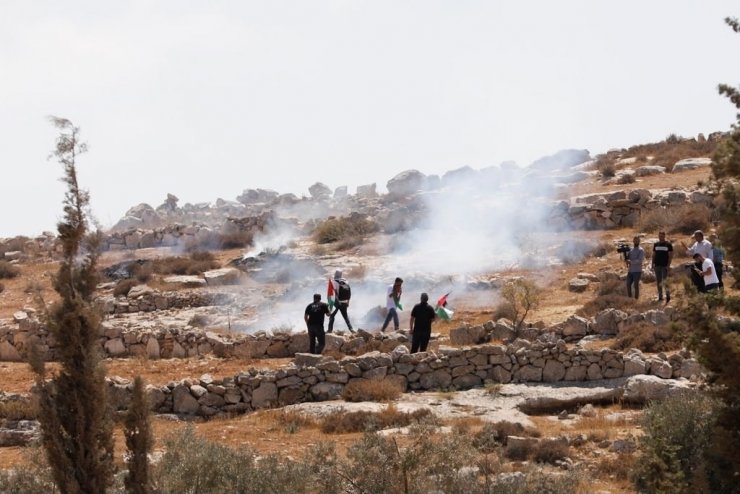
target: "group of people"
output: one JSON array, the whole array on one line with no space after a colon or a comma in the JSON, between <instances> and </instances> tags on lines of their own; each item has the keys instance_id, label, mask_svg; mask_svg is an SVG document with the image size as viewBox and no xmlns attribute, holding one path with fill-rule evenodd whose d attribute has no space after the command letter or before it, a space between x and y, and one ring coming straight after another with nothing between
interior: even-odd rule
<instances>
[{"instance_id":1,"label":"group of people","mask_svg":"<svg viewBox=\"0 0 740 494\"><path fill-rule=\"evenodd\" d=\"M710 292L723 288L722 276L723 272L724 253L721 247L716 242L716 235L712 234L709 241L705 239L702 230L696 230L693 235L694 243L689 247L683 241L681 244L693 258L694 262L691 267L692 281L700 292ZM653 244L651 265L656 277L658 301L664 301L664 292L666 305L671 300L669 287L667 281L673 259L673 244L666 239L666 233L662 230L659 234L659 240ZM639 298L642 269L645 257L644 249L640 245L640 237L636 235L633 239L633 246L625 255L625 261L628 271L626 280L628 297Z\"/></svg>"},{"instance_id":2,"label":"group of people","mask_svg":"<svg viewBox=\"0 0 740 494\"><path fill-rule=\"evenodd\" d=\"M351 290L341 271L336 270L330 291L336 294L333 312L327 303L323 302L321 294L316 292L313 296L313 302L306 307L304 317L309 337L309 351L313 354L321 354L325 346L325 335L324 326L325 316L329 315L328 334L333 331L335 318L338 312L342 315L349 331L354 332L348 315L348 311L351 295ZM436 317L435 309L428 303L428 294L422 293L420 297L420 302L413 307L410 315L409 332L412 336L412 344L411 353L426 352L431 334L431 327ZM403 279L397 276L392 284L387 287L385 302L387 315L381 329L384 333L392 320L396 332L400 327L398 311L403 309L401 302Z\"/></svg>"}]
</instances>

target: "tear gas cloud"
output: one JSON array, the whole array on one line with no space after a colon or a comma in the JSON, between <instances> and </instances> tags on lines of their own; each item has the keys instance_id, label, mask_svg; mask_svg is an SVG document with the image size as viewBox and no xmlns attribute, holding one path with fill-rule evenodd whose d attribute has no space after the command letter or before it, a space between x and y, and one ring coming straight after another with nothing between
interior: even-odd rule
<instances>
[{"instance_id":1,"label":"tear gas cloud","mask_svg":"<svg viewBox=\"0 0 740 494\"><path fill-rule=\"evenodd\" d=\"M249 329L302 329L304 307L311 302L313 293L321 293L325 302L327 279L337 270L341 270L352 286L352 298L349 313L354 328L377 329L383 321L363 321L364 316L378 306L385 307L385 289L397 275L405 279L403 301L407 311L401 313L402 327L406 327L408 314L422 292L428 292L432 303L445 293L452 291L451 304L454 310L455 300L465 299L466 305L492 307L496 300L489 290L476 290L473 281L486 279L497 272L518 268L535 268L557 262L566 246L553 246L551 237L541 233L554 231L550 216L557 187L551 174L542 170L492 167L479 171L467 169L465 173L449 173L441 181L441 187L422 193L425 211L414 229L385 237L386 252L382 255L354 259L343 255L317 257L306 254L268 259L253 276L258 282L287 284L288 288L280 297L265 297L258 311L258 322ZM289 245L302 234L294 228L269 228L266 233L255 237L255 245L246 255L278 251L282 246ZM326 218L329 211L324 204L311 208L310 203L300 206L301 220ZM334 330L343 330L346 326L338 313ZM296 214L295 205L278 212L279 215ZM364 265L362 276L353 276L353 266ZM582 254L573 252L566 248L569 256ZM573 250L584 250L574 244Z\"/></svg>"}]
</instances>

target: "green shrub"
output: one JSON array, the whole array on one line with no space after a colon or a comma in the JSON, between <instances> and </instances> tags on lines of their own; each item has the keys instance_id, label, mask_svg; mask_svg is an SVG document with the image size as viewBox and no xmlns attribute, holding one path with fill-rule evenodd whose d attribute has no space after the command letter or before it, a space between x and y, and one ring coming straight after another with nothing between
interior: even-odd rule
<instances>
[{"instance_id":1,"label":"green shrub","mask_svg":"<svg viewBox=\"0 0 740 494\"><path fill-rule=\"evenodd\" d=\"M16 266L7 261L3 260L0 263L0 279L9 279L17 277L20 273L20 269Z\"/></svg>"},{"instance_id":2,"label":"green shrub","mask_svg":"<svg viewBox=\"0 0 740 494\"><path fill-rule=\"evenodd\" d=\"M717 407L716 402L699 391L689 391L673 395L661 401L651 403L645 410L642 418L644 435L640 439L639 456L636 462L633 481L640 492L659 494L664 492L687 493L700 492L695 483L703 480L695 475L702 470L703 458L709 444L710 433L715 422Z\"/></svg>"}]
</instances>

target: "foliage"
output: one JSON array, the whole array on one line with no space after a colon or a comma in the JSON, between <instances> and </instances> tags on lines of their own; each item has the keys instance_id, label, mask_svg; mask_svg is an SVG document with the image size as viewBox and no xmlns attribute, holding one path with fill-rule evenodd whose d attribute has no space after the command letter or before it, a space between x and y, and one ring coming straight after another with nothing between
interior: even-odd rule
<instances>
[{"instance_id":1,"label":"foliage","mask_svg":"<svg viewBox=\"0 0 740 494\"><path fill-rule=\"evenodd\" d=\"M677 394L660 401L651 403L645 410L643 416L643 426L644 434L640 440L640 455L635 464L634 481L640 492L651 493L662 493L666 492L685 493L700 492L701 475L696 474L701 471L704 455L709 445L710 432L716 419L716 403L700 392L692 391Z\"/></svg>"},{"instance_id":2,"label":"foliage","mask_svg":"<svg viewBox=\"0 0 740 494\"><path fill-rule=\"evenodd\" d=\"M432 424L436 422L434 414L427 408L419 409L413 412L400 412L394 405L388 405L385 409L379 412L361 411L347 412L339 411L328 414L321 420L321 429L323 433L334 433L369 432L398 427L404 427L414 424Z\"/></svg>"},{"instance_id":3,"label":"foliage","mask_svg":"<svg viewBox=\"0 0 740 494\"><path fill-rule=\"evenodd\" d=\"M737 371L740 366L740 297L723 293L716 295L694 295L685 308L682 315L691 329L689 344L691 349L697 352L700 361L710 373L709 380L713 394L721 404L712 430L707 432L712 441L706 450L704 474L710 492L727 493L740 492L740 392L740 375ZM723 191L718 206L720 219L719 236L729 258L736 266L740 261L740 89L723 84L719 88L719 92L727 97L738 111L736 115L737 120L728 136L720 143L713 157L713 186ZM738 20L729 18L725 21L736 32L740 32ZM736 271L735 278L738 282L740 275Z\"/></svg>"},{"instance_id":4,"label":"foliage","mask_svg":"<svg viewBox=\"0 0 740 494\"><path fill-rule=\"evenodd\" d=\"M706 205L702 204L691 203L664 208L659 208L643 212L640 218L640 229L647 232L653 232L664 230L673 233L680 233L688 235L692 234L695 230L706 230L710 223L712 212Z\"/></svg>"},{"instance_id":5,"label":"foliage","mask_svg":"<svg viewBox=\"0 0 740 494\"><path fill-rule=\"evenodd\" d=\"M113 296L127 296L130 290L135 286L140 285L138 281L134 279L123 279L116 283L115 287L113 289Z\"/></svg>"},{"instance_id":6,"label":"foliage","mask_svg":"<svg viewBox=\"0 0 740 494\"><path fill-rule=\"evenodd\" d=\"M126 442L127 452L126 462L128 471L124 481L127 491L132 494L148 494L152 492L150 481L150 469L148 457L153 445L153 438L150 420L149 405L143 379L138 375L134 381L134 385L132 393L132 399L124 419L124 434Z\"/></svg>"},{"instance_id":7,"label":"foliage","mask_svg":"<svg viewBox=\"0 0 740 494\"><path fill-rule=\"evenodd\" d=\"M331 217L319 224L315 229L313 233L314 237L319 244L324 244L352 238L353 237L361 237L376 232L379 228L377 223L371 219L359 214L353 214L346 217Z\"/></svg>"},{"instance_id":8,"label":"foliage","mask_svg":"<svg viewBox=\"0 0 740 494\"><path fill-rule=\"evenodd\" d=\"M541 300L542 295L542 291L533 281L520 278L511 281L505 284L501 291L501 296L509 307L513 316L512 321L515 328L520 328L529 312L537 308Z\"/></svg>"},{"instance_id":9,"label":"foliage","mask_svg":"<svg viewBox=\"0 0 740 494\"><path fill-rule=\"evenodd\" d=\"M33 400L11 400L0 402L0 419L19 420L34 420L38 418L38 407Z\"/></svg>"},{"instance_id":10,"label":"foliage","mask_svg":"<svg viewBox=\"0 0 740 494\"><path fill-rule=\"evenodd\" d=\"M35 358L31 365L37 373L37 387L39 391L41 439L56 484L62 494L70 493L103 492L112 483L114 470L112 424L106 391L104 368L100 362L98 335L100 318L92 303L98 279L96 265L98 255L99 235L88 235L88 220L89 194L79 186L76 163L77 156L86 151L86 145L79 141L79 129L66 119L52 117L52 122L60 131L54 155L64 168L63 182L68 186L64 200L64 215L57 228L63 249L63 259L53 285L60 297L46 315L48 328L57 342L60 367L57 373L47 381L44 366Z\"/></svg>"},{"instance_id":11,"label":"foliage","mask_svg":"<svg viewBox=\"0 0 740 494\"><path fill-rule=\"evenodd\" d=\"M0 260L0 279L8 279L17 277L21 273L18 267L5 260Z\"/></svg>"},{"instance_id":12,"label":"foliage","mask_svg":"<svg viewBox=\"0 0 740 494\"><path fill-rule=\"evenodd\" d=\"M665 325L655 325L648 321L642 321L621 328L611 348L618 350L626 350L632 348L636 348L644 352L653 353L663 352L677 350L682 347L682 342L681 335L677 326Z\"/></svg>"}]
</instances>

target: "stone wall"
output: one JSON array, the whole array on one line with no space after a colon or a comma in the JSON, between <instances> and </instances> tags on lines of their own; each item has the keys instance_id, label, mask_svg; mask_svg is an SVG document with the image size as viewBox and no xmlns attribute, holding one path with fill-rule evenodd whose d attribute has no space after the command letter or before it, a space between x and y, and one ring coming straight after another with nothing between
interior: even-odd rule
<instances>
[{"instance_id":1,"label":"stone wall","mask_svg":"<svg viewBox=\"0 0 740 494\"><path fill-rule=\"evenodd\" d=\"M551 212L551 224L563 227L585 230L633 227L639 223L641 214L647 211L686 204L699 204L712 205L713 195L706 189L701 188L689 191L681 189L652 191L645 189L638 189L575 196L567 200L563 200L556 203Z\"/></svg>"},{"instance_id":2,"label":"stone wall","mask_svg":"<svg viewBox=\"0 0 740 494\"><path fill-rule=\"evenodd\" d=\"M250 369L231 377L215 379L209 375L147 388L152 408L155 412L205 416L239 413L309 401L323 401L340 398L345 386L354 382L372 379L392 380L403 390L462 390L480 386L485 383L590 381L646 374L664 379L697 376L701 371L699 364L684 354L676 354L667 359L663 356L646 356L635 350L623 353L608 349L594 350L567 347L563 340L553 344L533 343L523 340L517 340L509 345L487 345L460 348L442 347L436 352L409 354L406 346L400 346L387 353L376 351L357 356L347 356L338 361L330 357L298 353L293 363L281 370L264 370ZM130 402L132 383L116 377L109 380L115 407L124 410Z\"/></svg>"}]
</instances>

